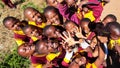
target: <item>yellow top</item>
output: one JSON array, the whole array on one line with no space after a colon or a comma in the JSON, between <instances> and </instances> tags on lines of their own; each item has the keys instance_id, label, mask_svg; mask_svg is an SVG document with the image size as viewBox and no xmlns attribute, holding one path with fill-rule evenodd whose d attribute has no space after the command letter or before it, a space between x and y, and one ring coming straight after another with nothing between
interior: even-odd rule
<instances>
[{"instance_id":1,"label":"yellow top","mask_svg":"<svg viewBox=\"0 0 120 68\"><path fill-rule=\"evenodd\" d=\"M38 39L38 38L33 36L30 38L34 41L37 41Z\"/></svg>"},{"instance_id":2,"label":"yellow top","mask_svg":"<svg viewBox=\"0 0 120 68\"><path fill-rule=\"evenodd\" d=\"M88 18L92 21L96 20L95 19L95 17L93 15L93 11L90 10L86 13L82 13L80 9L78 7L77 14L78 18L81 19L82 19L82 15L84 18Z\"/></svg>"},{"instance_id":3,"label":"yellow top","mask_svg":"<svg viewBox=\"0 0 120 68\"><path fill-rule=\"evenodd\" d=\"M60 55L60 52L56 53L51 53L46 56L46 57L48 61L52 61L52 60Z\"/></svg>"},{"instance_id":4,"label":"yellow top","mask_svg":"<svg viewBox=\"0 0 120 68\"><path fill-rule=\"evenodd\" d=\"M95 64L94 63L90 64L92 63L87 63L86 68L97 68Z\"/></svg>"},{"instance_id":5,"label":"yellow top","mask_svg":"<svg viewBox=\"0 0 120 68\"><path fill-rule=\"evenodd\" d=\"M15 33L21 35L25 35L23 31L21 30L17 31L12 31Z\"/></svg>"},{"instance_id":6,"label":"yellow top","mask_svg":"<svg viewBox=\"0 0 120 68\"><path fill-rule=\"evenodd\" d=\"M90 10L82 16L84 16L84 18L88 18L92 21L96 20L95 19L94 14L93 16L93 11Z\"/></svg>"},{"instance_id":7,"label":"yellow top","mask_svg":"<svg viewBox=\"0 0 120 68\"><path fill-rule=\"evenodd\" d=\"M46 58L48 61L52 61L52 60L60 55L60 52L56 53L51 53L46 56ZM36 64L33 64L32 62L32 66L36 68L42 68L43 66L43 64L38 64L40 63ZM43 54L43 56L44 56L44 55Z\"/></svg>"},{"instance_id":8,"label":"yellow top","mask_svg":"<svg viewBox=\"0 0 120 68\"><path fill-rule=\"evenodd\" d=\"M29 21L28 23L29 25L33 25L41 28L43 28L47 25L44 23L39 24L41 25L34 23L36 22Z\"/></svg>"},{"instance_id":9,"label":"yellow top","mask_svg":"<svg viewBox=\"0 0 120 68\"><path fill-rule=\"evenodd\" d=\"M110 41L108 45L108 48L111 49L115 46L116 43L120 45L120 38L116 40L114 40L110 39Z\"/></svg>"},{"instance_id":10,"label":"yellow top","mask_svg":"<svg viewBox=\"0 0 120 68\"><path fill-rule=\"evenodd\" d=\"M18 45L19 46L24 43L26 43L21 39L16 39L15 37L15 40ZM19 35L25 35L22 30L18 31L12 31L15 33Z\"/></svg>"}]
</instances>

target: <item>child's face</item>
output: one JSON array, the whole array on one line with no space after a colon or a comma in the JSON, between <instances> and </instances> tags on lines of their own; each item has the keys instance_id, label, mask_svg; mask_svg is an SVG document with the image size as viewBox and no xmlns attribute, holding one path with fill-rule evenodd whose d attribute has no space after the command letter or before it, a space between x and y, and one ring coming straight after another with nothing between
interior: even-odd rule
<instances>
[{"instance_id":1,"label":"child's face","mask_svg":"<svg viewBox=\"0 0 120 68\"><path fill-rule=\"evenodd\" d=\"M86 7L82 8L83 11L87 13L89 9Z\"/></svg>"},{"instance_id":2,"label":"child's face","mask_svg":"<svg viewBox=\"0 0 120 68\"><path fill-rule=\"evenodd\" d=\"M42 35L42 29L41 29L37 27L30 27L28 28L24 31L27 36L31 37L35 36L33 37L38 37Z\"/></svg>"},{"instance_id":3,"label":"child's face","mask_svg":"<svg viewBox=\"0 0 120 68\"><path fill-rule=\"evenodd\" d=\"M69 7L74 6L75 6L75 0L66 0L67 4Z\"/></svg>"},{"instance_id":4,"label":"child's face","mask_svg":"<svg viewBox=\"0 0 120 68\"><path fill-rule=\"evenodd\" d=\"M109 17L103 20L104 27L107 23L115 21L111 18Z\"/></svg>"},{"instance_id":5,"label":"child's face","mask_svg":"<svg viewBox=\"0 0 120 68\"><path fill-rule=\"evenodd\" d=\"M50 11L48 11L45 15L45 16L47 20L47 22L48 20L50 24L51 23L53 25L60 25L61 23L60 19L58 14L52 10Z\"/></svg>"},{"instance_id":6,"label":"child's face","mask_svg":"<svg viewBox=\"0 0 120 68\"><path fill-rule=\"evenodd\" d=\"M35 22L42 23L44 19L40 13L41 12L39 12L35 10L30 10L26 13L26 17L27 17L29 21L34 21Z\"/></svg>"},{"instance_id":7,"label":"child's face","mask_svg":"<svg viewBox=\"0 0 120 68\"><path fill-rule=\"evenodd\" d=\"M34 53L35 49L35 45L27 43L22 44L20 47L19 45L18 52L22 57L29 57Z\"/></svg>"},{"instance_id":8,"label":"child's face","mask_svg":"<svg viewBox=\"0 0 120 68\"><path fill-rule=\"evenodd\" d=\"M58 46L58 44L54 42L55 43L49 42L47 42L43 41L38 44L39 49L38 47L38 53L43 54L47 54L52 52L53 53L58 52L57 48Z\"/></svg>"},{"instance_id":9,"label":"child's face","mask_svg":"<svg viewBox=\"0 0 120 68\"><path fill-rule=\"evenodd\" d=\"M66 30L70 32L70 34L74 35L75 28L78 27L73 23L75 22L70 22L66 25L65 29L66 27Z\"/></svg>"},{"instance_id":10,"label":"child's face","mask_svg":"<svg viewBox=\"0 0 120 68\"><path fill-rule=\"evenodd\" d=\"M52 6L57 7L58 2L56 1L58 0L47 0L49 6Z\"/></svg>"},{"instance_id":11,"label":"child's face","mask_svg":"<svg viewBox=\"0 0 120 68\"><path fill-rule=\"evenodd\" d=\"M58 38L59 33L60 34L58 29L52 26L48 29L47 28L46 34L47 34L49 38Z\"/></svg>"},{"instance_id":12,"label":"child's face","mask_svg":"<svg viewBox=\"0 0 120 68\"><path fill-rule=\"evenodd\" d=\"M110 32L110 35L111 39L116 40L120 38L120 31L118 29L112 28Z\"/></svg>"},{"instance_id":13,"label":"child's face","mask_svg":"<svg viewBox=\"0 0 120 68\"><path fill-rule=\"evenodd\" d=\"M86 63L86 58L84 57L80 57L78 58L77 58L71 63L69 68L78 68L82 65Z\"/></svg>"},{"instance_id":14,"label":"child's face","mask_svg":"<svg viewBox=\"0 0 120 68\"><path fill-rule=\"evenodd\" d=\"M83 31L87 34L91 31L90 30L88 26L89 23L85 22L83 22L85 23L81 22L81 27Z\"/></svg>"},{"instance_id":15,"label":"child's face","mask_svg":"<svg viewBox=\"0 0 120 68\"><path fill-rule=\"evenodd\" d=\"M10 30L14 30L12 31L16 30L16 31L21 29L20 25L21 25L19 20L15 19L17 20L11 20L7 21L6 25L5 23L6 27Z\"/></svg>"}]
</instances>

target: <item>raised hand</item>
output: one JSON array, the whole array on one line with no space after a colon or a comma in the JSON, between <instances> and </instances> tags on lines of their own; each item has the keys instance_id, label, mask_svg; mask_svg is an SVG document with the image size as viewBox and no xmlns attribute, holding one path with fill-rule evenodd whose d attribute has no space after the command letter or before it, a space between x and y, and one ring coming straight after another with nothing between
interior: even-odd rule
<instances>
[{"instance_id":1,"label":"raised hand","mask_svg":"<svg viewBox=\"0 0 120 68\"><path fill-rule=\"evenodd\" d=\"M76 27L74 33L75 31L75 35L79 38L83 38L86 39L85 35L84 37L82 33L81 27L77 28L79 27Z\"/></svg>"},{"instance_id":2,"label":"raised hand","mask_svg":"<svg viewBox=\"0 0 120 68\"><path fill-rule=\"evenodd\" d=\"M70 32L63 32L63 34L62 32L63 36L61 35L60 37L65 41L63 42L68 44L68 46L73 46L77 43L79 43L79 42L74 40L74 38L72 38L71 34L70 36Z\"/></svg>"}]
</instances>

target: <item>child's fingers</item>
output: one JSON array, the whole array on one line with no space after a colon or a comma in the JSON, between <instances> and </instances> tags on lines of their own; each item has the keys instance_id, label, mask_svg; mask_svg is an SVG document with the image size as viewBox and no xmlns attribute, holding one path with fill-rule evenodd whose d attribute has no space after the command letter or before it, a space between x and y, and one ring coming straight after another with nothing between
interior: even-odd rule
<instances>
[{"instance_id":1,"label":"child's fingers","mask_svg":"<svg viewBox=\"0 0 120 68\"><path fill-rule=\"evenodd\" d=\"M66 38L61 35L59 36L64 40L66 40Z\"/></svg>"},{"instance_id":2,"label":"child's fingers","mask_svg":"<svg viewBox=\"0 0 120 68\"><path fill-rule=\"evenodd\" d=\"M80 26L79 28L79 32L83 33L80 31L82 31Z\"/></svg>"},{"instance_id":3,"label":"child's fingers","mask_svg":"<svg viewBox=\"0 0 120 68\"><path fill-rule=\"evenodd\" d=\"M70 32L67 31L69 39L71 37Z\"/></svg>"},{"instance_id":4,"label":"child's fingers","mask_svg":"<svg viewBox=\"0 0 120 68\"><path fill-rule=\"evenodd\" d=\"M63 33L64 37L67 38L69 37L66 35L68 33L64 32Z\"/></svg>"}]
</instances>

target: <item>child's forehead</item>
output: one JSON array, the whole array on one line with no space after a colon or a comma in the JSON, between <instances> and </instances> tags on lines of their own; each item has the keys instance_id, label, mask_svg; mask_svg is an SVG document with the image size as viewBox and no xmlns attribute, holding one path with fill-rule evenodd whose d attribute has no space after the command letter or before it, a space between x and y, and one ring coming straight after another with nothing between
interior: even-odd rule
<instances>
[{"instance_id":1,"label":"child's forehead","mask_svg":"<svg viewBox=\"0 0 120 68\"><path fill-rule=\"evenodd\" d=\"M89 22L83 21L82 23L81 21L81 26L86 26L90 23Z\"/></svg>"},{"instance_id":2,"label":"child's forehead","mask_svg":"<svg viewBox=\"0 0 120 68\"><path fill-rule=\"evenodd\" d=\"M13 21L17 21L14 19L9 19L11 20L7 20L5 25L8 25L16 23Z\"/></svg>"}]
</instances>

